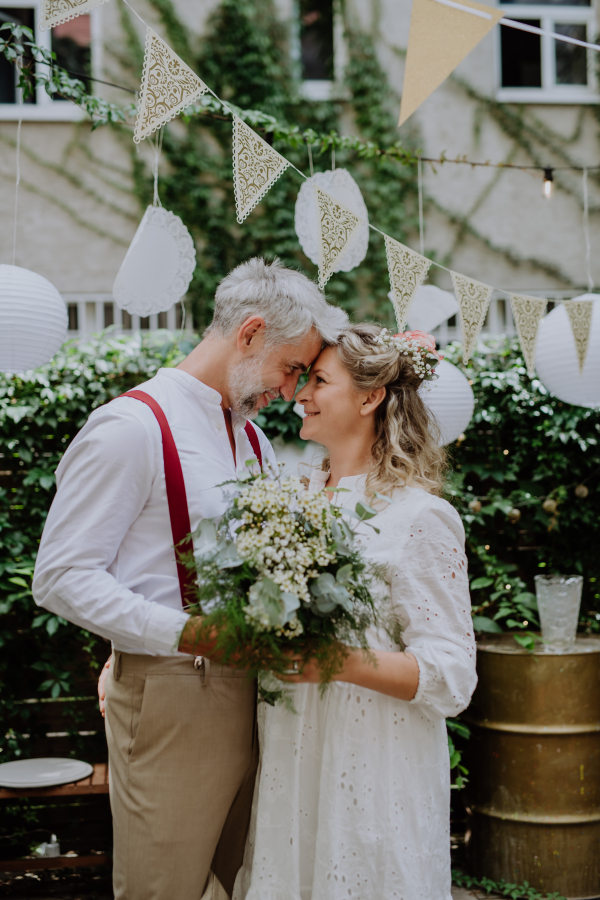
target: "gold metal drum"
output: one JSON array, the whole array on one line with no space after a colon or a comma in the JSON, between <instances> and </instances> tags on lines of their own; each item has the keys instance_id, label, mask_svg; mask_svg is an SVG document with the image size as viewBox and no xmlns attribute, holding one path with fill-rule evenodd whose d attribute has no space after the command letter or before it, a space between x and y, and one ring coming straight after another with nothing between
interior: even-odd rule
<instances>
[{"instance_id":1,"label":"gold metal drum","mask_svg":"<svg viewBox=\"0 0 600 900\"><path fill-rule=\"evenodd\" d=\"M478 641L478 686L466 716L473 731L467 755L471 778L467 789L470 829L467 839L468 866L474 875L520 883L526 881L541 892L557 892L577 900L600 898L600 638L578 636L574 650L561 654L523 651L510 635L493 636Z\"/></svg>"}]
</instances>

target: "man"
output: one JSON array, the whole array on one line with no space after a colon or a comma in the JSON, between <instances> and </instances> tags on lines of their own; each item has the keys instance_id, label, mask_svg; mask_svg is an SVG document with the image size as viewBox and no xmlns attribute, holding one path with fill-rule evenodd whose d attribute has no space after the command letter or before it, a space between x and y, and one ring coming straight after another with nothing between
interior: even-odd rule
<instances>
[{"instance_id":1,"label":"man","mask_svg":"<svg viewBox=\"0 0 600 900\"><path fill-rule=\"evenodd\" d=\"M110 766L110 790L114 827L114 900L199 900L211 867L229 892L241 863L254 777L253 746L256 690L243 673L205 660L196 669L194 623L184 611L170 519L173 509L172 487L167 496L166 471L172 485L171 460L163 459L164 416L180 462L191 527L225 511L220 485L245 469L246 462L260 456L273 463L273 451L262 432L245 422L277 396L292 400L300 374L310 366L324 342L334 341L348 320L344 312L328 305L314 284L298 272L254 258L233 270L218 286L213 321L200 345L175 369L163 369L137 389L142 397L121 397L94 412L69 447L57 470L57 492L42 537L33 586L36 603L113 642L113 656L106 687L106 724Z\"/></svg>"}]
</instances>

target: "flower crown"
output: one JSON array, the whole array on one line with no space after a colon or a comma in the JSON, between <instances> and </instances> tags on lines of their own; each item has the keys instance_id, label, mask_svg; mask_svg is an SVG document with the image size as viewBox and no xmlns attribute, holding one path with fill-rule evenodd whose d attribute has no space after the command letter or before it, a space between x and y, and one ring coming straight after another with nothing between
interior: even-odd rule
<instances>
[{"instance_id":1,"label":"flower crown","mask_svg":"<svg viewBox=\"0 0 600 900\"><path fill-rule=\"evenodd\" d=\"M440 376L435 371L436 366L444 357L435 351L435 338L431 335L420 331L406 332L394 335L389 332L387 328L383 328L374 343L389 347L394 347L400 355L408 356L412 363L414 371L422 380L427 381L436 379Z\"/></svg>"}]
</instances>

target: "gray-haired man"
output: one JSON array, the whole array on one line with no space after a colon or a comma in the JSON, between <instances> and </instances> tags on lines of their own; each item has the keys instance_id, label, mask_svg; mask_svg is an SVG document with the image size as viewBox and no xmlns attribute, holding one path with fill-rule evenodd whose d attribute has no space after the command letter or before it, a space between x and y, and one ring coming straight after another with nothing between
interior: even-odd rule
<instances>
[{"instance_id":1,"label":"gray-haired man","mask_svg":"<svg viewBox=\"0 0 600 900\"><path fill-rule=\"evenodd\" d=\"M192 621L182 609L182 589L173 547L176 468L180 466L192 530L203 519L223 513L222 491L216 486L244 470L246 461L258 456L273 461L273 451L263 433L246 422L277 395L292 400L300 374L310 366L324 342L334 342L347 320L345 313L328 305L314 284L298 272L255 258L231 271L216 292L214 319L203 340L176 369L164 369L137 389L137 397L121 397L93 413L69 447L57 470L57 492L42 538L33 586L36 603L113 642L114 653L105 690L114 831L114 887L116 900L199 900L211 867L230 891L242 856L254 778L253 757L255 690L242 673L206 661L196 670L193 657L197 650Z\"/></svg>"}]
</instances>

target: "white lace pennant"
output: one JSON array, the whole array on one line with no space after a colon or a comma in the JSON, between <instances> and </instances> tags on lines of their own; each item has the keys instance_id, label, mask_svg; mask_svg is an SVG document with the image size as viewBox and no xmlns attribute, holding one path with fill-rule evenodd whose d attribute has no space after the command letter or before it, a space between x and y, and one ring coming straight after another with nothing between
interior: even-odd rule
<instances>
[{"instance_id":1,"label":"white lace pennant","mask_svg":"<svg viewBox=\"0 0 600 900\"><path fill-rule=\"evenodd\" d=\"M261 200L271 187L290 165L288 161L239 118L234 115L233 122L233 160L234 186L237 220L240 225Z\"/></svg>"},{"instance_id":2,"label":"white lace pennant","mask_svg":"<svg viewBox=\"0 0 600 900\"><path fill-rule=\"evenodd\" d=\"M385 243L389 276L398 328L400 332L404 330L408 311L415 293L422 283L431 265L431 261L413 250L385 235Z\"/></svg>"},{"instance_id":3,"label":"white lace pennant","mask_svg":"<svg viewBox=\"0 0 600 900\"><path fill-rule=\"evenodd\" d=\"M39 29L43 31L70 20L90 11L107 0L40 0L39 11Z\"/></svg>"},{"instance_id":4,"label":"white lace pennant","mask_svg":"<svg viewBox=\"0 0 600 900\"><path fill-rule=\"evenodd\" d=\"M208 90L207 86L153 30L147 27L143 71L139 103L134 132L134 141L138 143L173 118Z\"/></svg>"},{"instance_id":5,"label":"white lace pennant","mask_svg":"<svg viewBox=\"0 0 600 900\"><path fill-rule=\"evenodd\" d=\"M580 374L583 373L587 352L591 328L594 303L586 300L571 300L562 302L568 314L575 343L579 367Z\"/></svg>"},{"instance_id":6,"label":"white lace pennant","mask_svg":"<svg viewBox=\"0 0 600 900\"><path fill-rule=\"evenodd\" d=\"M362 220L341 203L336 200L329 194L315 185L314 187L317 205L319 232L319 285L322 291L333 272L335 264L346 250L352 238L361 224Z\"/></svg>"},{"instance_id":7,"label":"white lace pennant","mask_svg":"<svg viewBox=\"0 0 600 900\"><path fill-rule=\"evenodd\" d=\"M523 295L510 294L511 306L524 358L526 363L529 376L533 378L535 373L535 352L538 330L547 306L547 300Z\"/></svg>"},{"instance_id":8,"label":"white lace pennant","mask_svg":"<svg viewBox=\"0 0 600 900\"><path fill-rule=\"evenodd\" d=\"M451 274L456 298L458 302L463 340L463 362L467 363L475 347L477 338L485 320L493 288L488 285L468 278L458 273L452 271Z\"/></svg>"}]
</instances>

